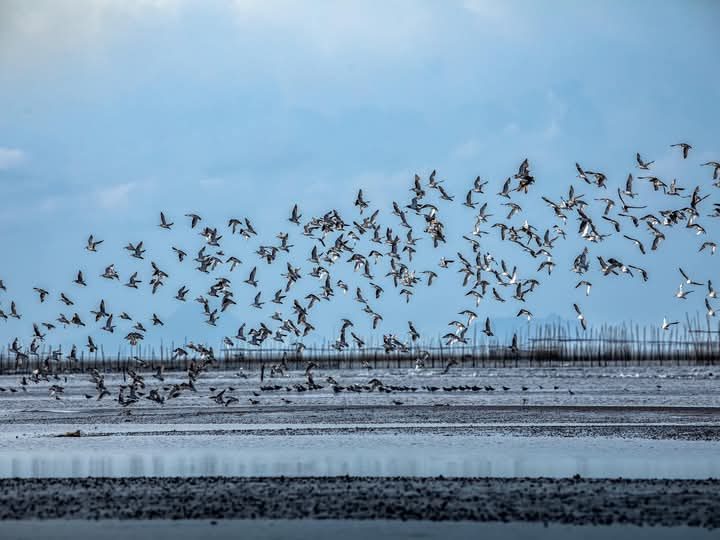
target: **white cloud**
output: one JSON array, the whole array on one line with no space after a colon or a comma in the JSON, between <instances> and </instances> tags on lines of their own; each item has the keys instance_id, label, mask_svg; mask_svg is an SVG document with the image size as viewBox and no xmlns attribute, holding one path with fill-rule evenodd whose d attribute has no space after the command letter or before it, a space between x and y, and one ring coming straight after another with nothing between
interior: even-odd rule
<instances>
[{"instance_id":1,"label":"white cloud","mask_svg":"<svg viewBox=\"0 0 720 540\"><path fill-rule=\"evenodd\" d=\"M136 184L132 182L115 185L95 191L95 200L101 208L108 209L113 209L127 206L129 202L131 194L136 188Z\"/></svg>"},{"instance_id":2,"label":"white cloud","mask_svg":"<svg viewBox=\"0 0 720 540\"><path fill-rule=\"evenodd\" d=\"M344 56L350 50L360 53L392 57L417 50L427 32L431 31L437 19L431 4L409 0L396 0L392 2L374 2L366 1L352 2L281 0L270 2L266 0L232 0L231 4L235 13L237 24L250 31L257 28L288 40L288 34L324 57Z\"/></svg>"},{"instance_id":3,"label":"white cloud","mask_svg":"<svg viewBox=\"0 0 720 540\"><path fill-rule=\"evenodd\" d=\"M26 159L26 154L21 150L13 148L8 148L0 147L0 170L5 170L13 168L23 163Z\"/></svg>"},{"instance_id":4,"label":"white cloud","mask_svg":"<svg viewBox=\"0 0 720 540\"><path fill-rule=\"evenodd\" d=\"M220 177L206 177L199 180L199 184L204 188L213 189L217 189L225 187L229 184L228 179Z\"/></svg>"},{"instance_id":5,"label":"white cloud","mask_svg":"<svg viewBox=\"0 0 720 540\"><path fill-rule=\"evenodd\" d=\"M3 0L0 4L0 65L6 64L16 69L30 69L38 62L45 62L62 56L69 52L94 53L115 35L120 34L126 25L149 15L174 13L184 0L76 0L70 1L38 0L31 2L23 0Z\"/></svg>"},{"instance_id":6,"label":"white cloud","mask_svg":"<svg viewBox=\"0 0 720 540\"><path fill-rule=\"evenodd\" d=\"M527 23L526 19L522 10L518 10L514 3L506 2L499 2L495 0L464 0L462 7L474 17L476 21L482 25L486 32L503 35L511 35L516 39L523 39L530 28Z\"/></svg>"},{"instance_id":7,"label":"white cloud","mask_svg":"<svg viewBox=\"0 0 720 540\"><path fill-rule=\"evenodd\" d=\"M568 108L566 104L551 90L549 90L546 95L546 99L550 113L550 117L548 122L542 133L543 138L548 139L552 139L558 136L561 132L561 124L566 116Z\"/></svg>"},{"instance_id":8,"label":"white cloud","mask_svg":"<svg viewBox=\"0 0 720 540\"><path fill-rule=\"evenodd\" d=\"M427 50L433 45L427 37L434 35L442 13L433 3L410 0L352 2L280 0L220 0L204 3L179 0L79 0L66 1L46 0L1 0L0 5L0 65L20 69L31 69L58 58L67 61L67 55L99 56L128 30L139 24L155 23L165 26L170 18L176 16L194 18L195 13L213 13L230 18L237 27L238 47L246 47L249 43L260 48L264 66L279 64L279 73L293 68L297 62L287 54L296 51L313 54L314 61L336 59L353 66L361 62L378 62L400 57L408 61L418 58L418 50Z\"/></svg>"},{"instance_id":9,"label":"white cloud","mask_svg":"<svg viewBox=\"0 0 720 540\"><path fill-rule=\"evenodd\" d=\"M453 157L461 159L469 159L477 157L480 153L483 147L483 143L478 139L474 138L466 141L453 150L452 155Z\"/></svg>"}]
</instances>

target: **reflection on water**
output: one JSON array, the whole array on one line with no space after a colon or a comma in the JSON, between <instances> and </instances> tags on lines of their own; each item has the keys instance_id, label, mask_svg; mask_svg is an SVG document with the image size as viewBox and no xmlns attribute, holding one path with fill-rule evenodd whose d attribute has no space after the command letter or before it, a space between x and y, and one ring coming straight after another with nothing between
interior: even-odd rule
<instances>
[{"instance_id":1,"label":"reflection on water","mask_svg":"<svg viewBox=\"0 0 720 540\"><path fill-rule=\"evenodd\" d=\"M430 476L499 477L536 476L565 477L579 474L585 477L664 478L697 478L720 477L720 465L712 443L689 444L671 441L634 441L588 439L581 444L576 440L538 443L537 439L507 439L500 445L479 445L471 439L444 446L441 440L408 441L386 445L379 437L372 441L358 439L358 445L334 445L332 440L311 446L277 445L272 441L236 449L228 448L229 444L220 444L217 448L199 447L192 448L172 447L158 449L135 447L123 452L98 449L84 450L78 446L65 449L23 451L7 450L0 452L0 477L175 476L331 476L341 475L376 476Z\"/></svg>"}]
</instances>

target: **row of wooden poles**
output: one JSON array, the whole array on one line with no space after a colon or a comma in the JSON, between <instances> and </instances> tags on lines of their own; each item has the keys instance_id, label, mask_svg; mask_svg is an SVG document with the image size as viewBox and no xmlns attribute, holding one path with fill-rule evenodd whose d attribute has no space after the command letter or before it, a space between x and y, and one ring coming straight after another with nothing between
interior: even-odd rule
<instances>
[{"instance_id":1,"label":"row of wooden poles","mask_svg":"<svg viewBox=\"0 0 720 540\"><path fill-rule=\"evenodd\" d=\"M421 343L410 343L407 351L386 352L377 338L361 349L356 347L337 350L330 341L308 346L301 353L294 347L273 347L268 344L259 348L250 346L235 348L215 347L216 368L231 370L256 370L262 364L271 365L285 363L292 370L304 369L310 360L321 367L333 369L382 368L415 368L420 361L427 368L442 368L454 360L459 366L477 368L522 367L557 367L669 365L704 366L720 363L720 324L714 327L705 321L687 319L684 326L674 326L666 332L660 328L626 324L597 326L584 332L571 323L538 325L518 332L518 353L508 348L512 336L486 338L476 332L471 343L446 346L439 338ZM161 345L157 348L141 344L135 347L119 348L115 354L106 354L103 348L92 354L78 352L78 361L68 360L66 350L52 359L52 350L47 347L20 362L7 346L0 349L0 374L29 374L34 370L49 366L53 369L69 372L96 369L102 372L121 372L130 369L155 369L159 366L168 371L186 370L193 359L192 351L189 358L179 358L172 353L177 344Z\"/></svg>"}]
</instances>

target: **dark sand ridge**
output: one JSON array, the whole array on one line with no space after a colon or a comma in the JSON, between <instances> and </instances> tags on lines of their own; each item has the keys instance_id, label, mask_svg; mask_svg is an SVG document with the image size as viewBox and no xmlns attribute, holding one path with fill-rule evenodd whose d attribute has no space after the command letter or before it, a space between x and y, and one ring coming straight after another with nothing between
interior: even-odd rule
<instances>
[{"instance_id":1,"label":"dark sand ridge","mask_svg":"<svg viewBox=\"0 0 720 540\"><path fill-rule=\"evenodd\" d=\"M495 522L531 522L588 525L623 524L720 528L720 505L716 502L720 480L661 480L510 478L305 477L237 478L204 477L200 478L112 478L0 480L0 520L49 519L339 519L374 519Z\"/></svg>"},{"instance_id":2,"label":"dark sand ridge","mask_svg":"<svg viewBox=\"0 0 720 540\"><path fill-rule=\"evenodd\" d=\"M411 404L401 406L372 404L352 405L268 405L233 407L222 407L193 404L182 405L146 406L130 410L118 409L114 403L99 407L78 409L69 404L43 408L34 402L0 417L0 424L75 424L116 423L203 424L224 423L257 424L293 424L320 423L369 424L426 422L431 423L526 423L530 425L554 423L560 424L567 423L634 423L639 425L651 423L706 424L720 424L720 407L628 406L539 406L505 405L499 406L456 404L441 405Z\"/></svg>"}]
</instances>

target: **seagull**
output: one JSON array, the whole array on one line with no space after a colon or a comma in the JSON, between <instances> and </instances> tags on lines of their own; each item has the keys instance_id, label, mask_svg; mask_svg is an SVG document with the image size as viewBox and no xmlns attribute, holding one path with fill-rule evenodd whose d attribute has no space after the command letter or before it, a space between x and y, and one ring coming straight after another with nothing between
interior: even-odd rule
<instances>
[{"instance_id":1,"label":"seagull","mask_svg":"<svg viewBox=\"0 0 720 540\"><path fill-rule=\"evenodd\" d=\"M255 278L257 267L253 267L253 268L250 273L248 279L244 280L244 282L256 288L258 283Z\"/></svg>"},{"instance_id":2,"label":"seagull","mask_svg":"<svg viewBox=\"0 0 720 540\"><path fill-rule=\"evenodd\" d=\"M640 252L644 255L645 253L645 249L641 241L627 235L623 235L623 237L631 241L639 248Z\"/></svg>"},{"instance_id":3,"label":"seagull","mask_svg":"<svg viewBox=\"0 0 720 540\"><path fill-rule=\"evenodd\" d=\"M582 280L577 283L575 287L576 289L582 286L586 286L586 296L589 296L592 287L592 283L589 283L591 282L584 280Z\"/></svg>"},{"instance_id":4,"label":"seagull","mask_svg":"<svg viewBox=\"0 0 720 540\"><path fill-rule=\"evenodd\" d=\"M174 223L170 222L167 221L165 216L163 212L160 212L160 222L159 227L169 230L171 229L171 228Z\"/></svg>"},{"instance_id":5,"label":"seagull","mask_svg":"<svg viewBox=\"0 0 720 540\"><path fill-rule=\"evenodd\" d=\"M672 322L668 322L666 318L664 316L662 324L662 330L663 330L667 331L671 326L679 324L679 322L678 321Z\"/></svg>"},{"instance_id":6,"label":"seagull","mask_svg":"<svg viewBox=\"0 0 720 540\"><path fill-rule=\"evenodd\" d=\"M708 290L708 294L707 295L708 298L717 298L717 293L715 289L713 287L712 283L709 279L707 285Z\"/></svg>"},{"instance_id":7,"label":"seagull","mask_svg":"<svg viewBox=\"0 0 720 540\"><path fill-rule=\"evenodd\" d=\"M97 252L97 246L102 243L103 243L104 240L95 240L93 236L94 235L90 235L87 240L86 250L92 252Z\"/></svg>"},{"instance_id":8,"label":"seagull","mask_svg":"<svg viewBox=\"0 0 720 540\"><path fill-rule=\"evenodd\" d=\"M700 286L703 284L694 281L684 272L682 268L679 268L679 271L684 279L686 284L698 286Z\"/></svg>"},{"instance_id":9,"label":"seagull","mask_svg":"<svg viewBox=\"0 0 720 540\"><path fill-rule=\"evenodd\" d=\"M511 344L509 348L510 350L513 354L517 354L519 352L517 334L513 334Z\"/></svg>"},{"instance_id":10,"label":"seagull","mask_svg":"<svg viewBox=\"0 0 720 540\"><path fill-rule=\"evenodd\" d=\"M482 195L484 186L488 184L488 182L486 181L482 181L480 176L477 176L474 181L472 191L476 193L481 193Z\"/></svg>"},{"instance_id":11,"label":"seagull","mask_svg":"<svg viewBox=\"0 0 720 540\"><path fill-rule=\"evenodd\" d=\"M101 329L110 333L114 333L115 326L113 324L112 326L113 316L111 313L106 320L104 325Z\"/></svg>"},{"instance_id":12,"label":"seagull","mask_svg":"<svg viewBox=\"0 0 720 540\"><path fill-rule=\"evenodd\" d=\"M700 165L703 166L709 166L713 167L713 180L717 180L720 175L720 162L716 161L709 161Z\"/></svg>"},{"instance_id":13,"label":"seagull","mask_svg":"<svg viewBox=\"0 0 720 540\"><path fill-rule=\"evenodd\" d=\"M187 217L191 218L191 229L194 229L195 227L202 219L199 215L192 213L188 213L190 214L185 214L185 217ZM161 220L164 221L164 220L161 212Z\"/></svg>"},{"instance_id":14,"label":"seagull","mask_svg":"<svg viewBox=\"0 0 720 540\"><path fill-rule=\"evenodd\" d=\"M420 335L415 328L412 322L408 320L408 324L410 333L411 340L414 342L417 341L420 337Z\"/></svg>"},{"instance_id":15,"label":"seagull","mask_svg":"<svg viewBox=\"0 0 720 540\"><path fill-rule=\"evenodd\" d=\"M108 316L109 315L106 310L105 305L104 298L100 303L99 308L97 311L91 310L91 314L95 315L95 321L97 322L101 319Z\"/></svg>"},{"instance_id":16,"label":"seagull","mask_svg":"<svg viewBox=\"0 0 720 540\"><path fill-rule=\"evenodd\" d=\"M186 296L189 292L189 289L185 286L183 284L177 292L175 299L185 302L186 300Z\"/></svg>"},{"instance_id":17,"label":"seagull","mask_svg":"<svg viewBox=\"0 0 720 540\"><path fill-rule=\"evenodd\" d=\"M143 254L146 250L142 250L143 243L141 240L135 247L132 243L128 243L128 244L124 249L131 252L131 256L138 259L143 259Z\"/></svg>"},{"instance_id":18,"label":"seagull","mask_svg":"<svg viewBox=\"0 0 720 540\"><path fill-rule=\"evenodd\" d=\"M252 235L257 235L257 233L249 219L246 217L245 219L244 217L245 226L248 233Z\"/></svg>"},{"instance_id":19,"label":"seagull","mask_svg":"<svg viewBox=\"0 0 720 540\"><path fill-rule=\"evenodd\" d=\"M685 300L686 299L688 294L689 294L695 291L691 290L684 290L683 285L683 283L681 282L678 290L675 295L676 298Z\"/></svg>"},{"instance_id":20,"label":"seagull","mask_svg":"<svg viewBox=\"0 0 720 540\"><path fill-rule=\"evenodd\" d=\"M179 262L183 262L183 261L187 254L186 252L174 246L173 245L172 250L177 254Z\"/></svg>"},{"instance_id":21,"label":"seagull","mask_svg":"<svg viewBox=\"0 0 720 540\"><path fill-rule=\"evenodd\" d=\"M649 166L654 163L654 161L644 162L639 153L636 153L636 160L638 165L636 166L640 169L645 170L649 170Z\"/></svg>"},{"instance_id":22,"label":"seagull","mask_svg":"<svg viewBox=\"0 0 720 540\"><path fill-rule=\"evenodd\" d=\"M130 277L128 281L125 285L126 286L130 288L133 288L138 289L137 285L143 281L137 279L137 276L138 272L134 272Z\"/></svg>"},{"instance_id":23,"label":"seagull","mask_svg":"<svg viewBox=\"0 0 720 540\"><path fill-rule=\"evenodd\" d=\"M577 319L579 320L583 330L587 330L587 325L586 320L579 307L577 304L573 304L574 310L576 311L577 315Z\"/></svg>"},{"instance_id":24,"label":"seagull","mask_svg":"<svg viewBox=\"0 0 720 540\"><path fill-rule=\"evenodd\" d=\"M32 289L37 292L39 295L40 302L43 303L45 299L49 293L48 291L41 288L35 287Z\"/></svg>"},{"instance_id":25,"label":"seagull","mask_svg":"<svg viewBox=\"0 0 720 540\"><path fill-rule=\"evenodd\" d=\"M488 318L487 316L484 325L483 334L484 332L486 336L490 337L494 335L491 328L489 316Z\"/></svg>"},{"instance_id":26,"label":"seagull","mask_svg":"<svg viewBox=\"0 0 720 540\"><path fill-rule=\"evenodd\" d=\"M87 285L85 281L84 280L82 271L78 271L76 279L75 278L74 283L79 284L77 285L85 286Z\"/></svg>"},{"instance_id":27,"label":"seagull","mask_svg":"<svg viewBox=\"0 0 720 540\"><path fill-rule=\"evenodd\" d=\"M466 325L468 327L472 324L475 319L477 319L477 314L471 310L467 309L458 313L459 315L463 315L467 317L468 317L468 321Z\"/></svg>"},{"instance_id":28,"label":"seagull","mask_svg":"<svg viewBox=\"0 0 720 540\"><path fill-rule=\"evenodd\" d=\"M466 201L462 204L465 206L474 209L476 206L476 202L475 204L472 200L472 195L474 191L472 189L468 191L465 200Z\"/></svg>"},{"instance_id":29,"label":"seagull","mask_svg":"<svg viewBox=\"0 0 720 540\"><path fill-rule=\"evenodd\" d=\"M363 210L369 206L369 201L364 200L363 195L363 191L361 188L358 192L354 205L359 208L361 215L363 212Z\"/></svg>"},{"instance_id":30,"label":"seagull","mask_svg":"<svg viewBox=\"0 0 720 540\"><path fill-rule=\"evenodd\" d=\"M689 144L685 143L676 143L678 144L673 144L669 146L672 147L680 147L682 150L683 159L687 159L689 151L693 147Z\"/></svg>"},{"instance_id":31,"label":"seagull","mask_svg":"<svg viewBox=\"0 0 720 540\"><path fill-rule=\"evenodd\" d=\"M427 285L431 287L433 279L437 278L437 274L436 273L432 271L427 270L425 271L420 272L428 276Z\"/></svg>"},{"instance_id":32,"label":"seagull","mask_svg":"<svg viewBox=\"0 0 720 540\"><path fill-rule=\"evenodd\" d=\"M630 268L639 272L644 282L648 282L648 272L644 269L643 268L631 265L628 265L628 268Z\"/></svg>"},{"instance_id":33,"label":"seagull","mask_svg":"<svg viewBox=\"0 0 720 540\"><path fill-rule=\"evenodd\" d=\"M116 270L114 264L112 264L107 267L106 266L104 273L100 275L102 277L110 280L115 279L119 280L119 275Z\"/></svg>"},{"instance_id":34,"label":"seagull","mask_svg":"<svg viewBox=\"0 0 720 540\"><path fill-rule=\"evenodd\" d=\"M698 251L702 252L704 249L709 248L710 254L714 255L717 249L717 244L714 242L707 241L703 243Z\"/></svg>"},{"instance_id":35,"label":"seagull","mask_svg":"<svg viewBox=\"0 0 720 540\"><path fill-rule=\"evenodd\" d=\"M302 216L299 212L297 203L292 207L291 216L289 219L290 222L296 224L296 225L300 225L300 219Z\"/></svg>"},{"instance_id":36,"label":"seagull","mask_svg":"<svg viewBox=\"0 0 720 540\"><path fill-rule=\"evenodd\" d=\"M576 169L578 172L577 177L585 181L586 183L591 184L591 182L588 178L586 173L580 165L576 161L575 165Z\"/></svg>"},{"instance_id":37,"label":"seagull","mask_svg":"<svg viewBox=\"0 0 720 540\"><path fill-rule=\"evenodd\" d=\"M711 306L707 298L704 299L704 300L707 311L707 316L712 317L714 317L716 312Z\"/></svg>"},{"instance_id":38,"label":"seagull","mask_svg":"<svg viewBox=\"0 0 720 540\"><path fill-rule=\"evenodd\" d=\"M265 303L260 301L261 293L262 292L258 292L255 297L253 303L250 305L258 309L262 309L262 305Z\"/></svg>"}]
</instances>

